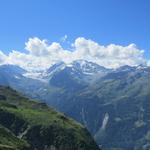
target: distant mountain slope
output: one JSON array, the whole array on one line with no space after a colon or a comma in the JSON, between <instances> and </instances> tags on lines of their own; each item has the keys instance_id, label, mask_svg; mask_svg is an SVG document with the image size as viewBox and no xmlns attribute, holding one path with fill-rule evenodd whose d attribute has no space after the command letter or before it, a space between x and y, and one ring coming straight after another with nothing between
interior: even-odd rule
<instances>
[{"instance_id":1,"label":"distant mountain slope","mask_svg":"<svg viewBox=\"0 0 150 150\"><path fill-rule=\"evenodd\" d=\"M124 66L112 72L97 80L97 82L81 91L77 93L68 99L67 98L68 106L63 111L85 125L93 135L95 137L96 141L102 144L104 149L113 150L111 149L120 150L146 150L150 149L150 138L149 134L150 128L149 120L150 116L150 106L149 108L150 100L150 68L141 66L135 67Z\"/></svg>"},{"instance_id":2,"label":"distant mountain slope","mask_svg":"<svg viewBox=\"0 0 150 150\"><path fill-rule=\"evenodd\" d=\"M91 137L87 130L81 125L61 114L49 108L43 103L38 103L30 100L22 96L15 91L7 87L0 86L0 138L0 148L9 149L30 150L28 149L46 150L50 149L61 150L98 150L99 148Z\"/></svg>"}]
</instances>

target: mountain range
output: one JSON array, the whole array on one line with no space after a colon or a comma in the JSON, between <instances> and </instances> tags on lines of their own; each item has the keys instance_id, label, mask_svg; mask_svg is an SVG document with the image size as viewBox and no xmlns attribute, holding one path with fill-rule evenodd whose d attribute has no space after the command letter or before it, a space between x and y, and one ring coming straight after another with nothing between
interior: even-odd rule
<instances>
[{"instance_id":1,"label":"mountain range","mask_svg":"<svg viewBox=\"0 0 150 150\"><path fill-rule=\"evenodd\" d=\"M88 129L99 145L102 145L103 150L146 150L150 149L150 109L149 105L150 95L150 67L139 65L141 66L125 66L115 69L110 69L100 66L97 64L83 60L79 60L68 64L60 62L43 71L38 71L30 72L17 66L9 65L4 65L0 66L0 84L2 85L9 86L16 90L21 92L25 95L34 99L38 99L42 102L46 103L50 106L76 120L84 125Z\"/></svg>"}]
</instances>

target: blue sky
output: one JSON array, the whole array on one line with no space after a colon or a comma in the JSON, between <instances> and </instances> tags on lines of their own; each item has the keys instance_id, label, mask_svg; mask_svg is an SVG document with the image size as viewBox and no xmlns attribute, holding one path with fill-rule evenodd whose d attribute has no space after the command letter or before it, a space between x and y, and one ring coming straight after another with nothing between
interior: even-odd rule
<instances>
[{"instance_id":1,"label":"blue sky","mask_svg":"<svg viewBox=\"0 0 150 150\"><path fill-rule=\"evenodd\" d=\"M150 58L150 28L150 1L148 0L0 0L0 48L3 52L7 52L13 49L23 50L25 46L24 43L31 37L38 37L42 39L45 38L51 42L55 41L58 42L63 35L68 35L68 40L72 42L78 37L84 37L88 39L91 39L103 45L106 45L111 43L123 45L127 45L131 43L135 43L140 49L144 49L146 51L145 56L146 58ZM66 44L63 46L67 46Z\"/></svg>"}]
</instances>

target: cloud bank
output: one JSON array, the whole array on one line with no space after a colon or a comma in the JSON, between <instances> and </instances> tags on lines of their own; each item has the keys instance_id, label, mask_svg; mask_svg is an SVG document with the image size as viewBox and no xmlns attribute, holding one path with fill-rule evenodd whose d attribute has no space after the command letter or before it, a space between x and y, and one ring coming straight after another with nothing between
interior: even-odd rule
<instances>
[{"instance_id":1,"label":"cloud bank","mask_svg":"<svg viewBox=\"0 0 150 150\"><path fill-rule=\"evenodd\" d=\"M63 61L67 63L80 59L83 59L89 61L94 62L102 66L109 68L116 68L121 66L126 65L134 66L142 64L146 64L148 62L143 58L144 51L137 48L136 44L131 44L127 46L124 46L112 44L105 46L99 44L89 39L86 39L82 37L77 38L72 45L71 44L73 50L67 50L63 48L60 44L60 43L55 42L48 44L47 40L42 40L36 37L32 38L29 38L28 42L25 43L25 48L27 52L25 53L20 52L16 50L11 51L8 55L4 54L1 50L0 53L0 64L11 64L18 65L28 70L38 70L45 69L58 62Z\"/></svg>"}]
</instances>

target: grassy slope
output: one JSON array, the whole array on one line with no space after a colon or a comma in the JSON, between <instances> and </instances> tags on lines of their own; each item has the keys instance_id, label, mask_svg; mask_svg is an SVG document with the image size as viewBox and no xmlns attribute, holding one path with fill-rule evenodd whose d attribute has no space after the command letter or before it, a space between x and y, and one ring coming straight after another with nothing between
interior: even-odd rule
<instances>
[{"instance_id":1,"label":"grassy slope","mask_svg":"<svg viewBox=\"0 0 150 150\"><path fill-rule=\"evenodd\" d=\"M53 131L57 133L53 133L54 139L54 143L52 142L57 148L61 150L63 145L66 146L66 150L69 149L69 145L70 146L70 150L75 148L72 147L76 147L76 149L87 150L93 149L97 150L98 148L97 146L89 134L84 127L80 124L71 119L69 119L65 116L49 108L44 104L37 103L33 101L31 101L24 97L20 95L15 91L9 88L1 87L0 88L0 96L3 98L0 98L0 124L2 124L7 126L6 121L1 117L5 114L10 116L13 115L16 120L12 123L8 123L12 125L7 127L13 132L17 130L15 129L14 129L16 125L15 121L18 122L18 120L24 120L19 122L26 122L23 124L26 124L31 127L40 126L40 130L42 128L41 132L49 132ZM26 139L31 144L35 143L35 141L31 142L34 138L32 140L30 136L26 137L25 135L24 139ZM15 147L16 145L16 141L14 140L20 140L17 138L13 140L14 144ZM8 144L9 146L13 146L13 144ZM72 142L72 145L70 144L67 142ZM39 133L41 138L42 138L41 133ZM72 136L72 139L68 139L71 138L68 136ZM65 141L66 139L71 140L69 141ZM47 138L51 135L52 136L51 132L50 134ZM23 141L20 141L21 145ZM44 137L46 141L46 137L44 136ZM58 146L58 144L60 145L62 146Z\"/></svg>"},{"instance_id":2,"label":"grassy slope","mask_svg":"<svg viewBox=\"0 0 150 150\"><path fill-rule=\"evenodd\" d=\"M12 150L11 149L15 150L19 149L17 150L22 149L29 148L29 144L23 140L20 139L15 136L14 134L4 127L0 125L0 150L2 149L4 150L4 149L8 150L6 149L10 150L8 149Z\"/></svg>"}]
</instances>

